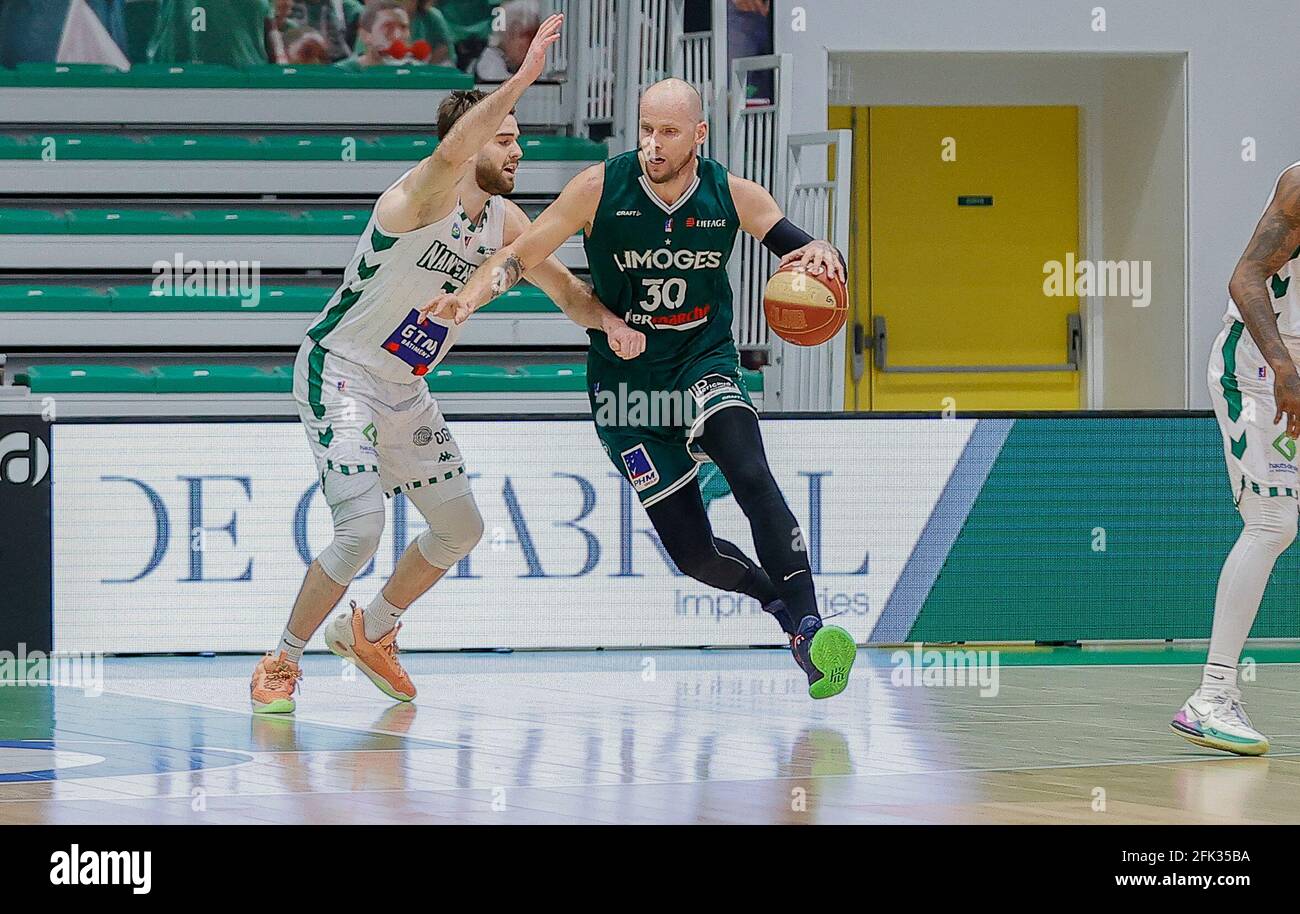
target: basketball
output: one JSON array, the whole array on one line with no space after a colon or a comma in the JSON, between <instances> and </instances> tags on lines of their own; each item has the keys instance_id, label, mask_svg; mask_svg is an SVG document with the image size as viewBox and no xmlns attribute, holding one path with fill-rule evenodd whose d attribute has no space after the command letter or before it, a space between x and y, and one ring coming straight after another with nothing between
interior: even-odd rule
<instances>
[{"instance_id":1,"label":"basketball","mask_svg":"<svg viewBox=\"0 0 1300 914\"><path fill-rule=\"evenodd\" d=\"M817 276L806 272L795 262L782 267L769 279L764 292L764 309L766 320L773 331L785 341L799 346L816 346L834 337L845 324L848 307L846 287L842 281L825 270Z\"/></svg>"}]
</instances>

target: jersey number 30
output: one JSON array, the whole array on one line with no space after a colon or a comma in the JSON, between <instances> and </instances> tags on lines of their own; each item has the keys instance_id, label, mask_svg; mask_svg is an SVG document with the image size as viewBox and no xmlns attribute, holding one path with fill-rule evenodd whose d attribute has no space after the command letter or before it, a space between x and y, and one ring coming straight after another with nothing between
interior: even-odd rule
<instances>
[{"instance_id":1,"label":"jersey number 30","mask_svg":"<svg viewBox=\"0 0 1300 914\"><path fill-rule=\"evenodd\" d=\"M687 284L685 279L679 277L666 279L642 279L642 283L646 297L639 303L645 311L655 311L662 305L669 309L678 309L685 303L687 288Z\"/></svg>"}]
</instances>

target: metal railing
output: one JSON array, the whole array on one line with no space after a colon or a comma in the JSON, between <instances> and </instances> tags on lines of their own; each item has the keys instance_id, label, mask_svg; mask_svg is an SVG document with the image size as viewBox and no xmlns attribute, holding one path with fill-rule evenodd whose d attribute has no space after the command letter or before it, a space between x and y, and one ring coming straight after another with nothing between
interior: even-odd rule
<instances>
[{"instance_id":1,"label":"metal railing","mask_svg":"<svg viewBox=\"0 0 1300 914\"><path fill-rule=\"evenodd\" d=\"M785 156L778 154L782 138L788 136L792 96L790 54L735 59L731 65L731 113L728 137L728 162L733 174L756 182L770 190L779 201L786 186ZM741 233L728 269L736 299L733 332L740 349L766 349L770 345L768 327L763 313L762 294L768 278L775 268L775 260L757 239ZM749 73L764 70L774 71L775 98L771 103L748 105L742 88L747 82Z\"/></svg>"}]
</instances>

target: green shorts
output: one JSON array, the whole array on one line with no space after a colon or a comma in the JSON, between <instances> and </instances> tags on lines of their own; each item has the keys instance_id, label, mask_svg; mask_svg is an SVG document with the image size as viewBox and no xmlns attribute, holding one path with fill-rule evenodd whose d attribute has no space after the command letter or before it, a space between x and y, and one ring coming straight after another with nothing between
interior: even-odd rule
<instances>
[{"instance_id":1,"label":"green shorts","mask_svg":"<svg viewBox=\"0 0 1300 914\"><path fill-rule=\"evenodd\" d=\"M639 366L636 360L616 364L597 354L588 355L588 392L597 434L609 458L631 485L645 507L651 505L694 480L700 465L710 460L695 440L708 417L727 407L744 407L756 413L740 370L735 347L727 346L679 363Z\"/></svg>"}]
</instances>

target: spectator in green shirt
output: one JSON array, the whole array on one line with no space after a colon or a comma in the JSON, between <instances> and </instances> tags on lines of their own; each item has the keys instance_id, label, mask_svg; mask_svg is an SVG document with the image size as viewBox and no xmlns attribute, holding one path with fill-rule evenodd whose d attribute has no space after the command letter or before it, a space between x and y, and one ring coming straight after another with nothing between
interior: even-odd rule
<instances>
[{"instance_id":1,"label":"spectator in green shirt","mask_svg":"<svg viewBox=\"0 0 1300 914\"><path fill-rule=\"evenodd\" d=\"M439 8L451 31L452 44L470 36L485 41L491 36L493 9L500 4L500 0L441 0Z\"/></svg>"},{"instance_id":2,"label":"spectator in green shirt","mask_svg":"<svg viewBox=\"0 0 1300 914\"><path fill-rule=\"evenodd\" d=\"M279 36L275 29L271 0L162 0L155 32L149 48L149 59L156 62L171 63L189 62L219 64L240 68L266 64L273 58L267 49L279 46Z\"/></svg>"}]
</instances>

